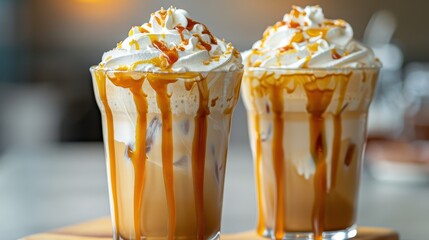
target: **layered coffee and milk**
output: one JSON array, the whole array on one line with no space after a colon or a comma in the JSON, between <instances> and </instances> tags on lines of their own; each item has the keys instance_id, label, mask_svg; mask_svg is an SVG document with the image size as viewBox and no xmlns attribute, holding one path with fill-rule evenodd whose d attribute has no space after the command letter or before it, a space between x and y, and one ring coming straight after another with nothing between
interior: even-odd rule
<instances>
[{"instance_id":1,"label":"layered coffee and milk","mask_svg":"<svg viewBox=\"0 0 429 240\"><path fill-rule=\"evenodd\" d=\"M250 140L254 158L257 186L259 218L257 228L259 234L278 239L300 236L311 237L319 239L332 237L335 232L341 231L345 238L353 236L356 217L357 197L362 155L365 143L367 113L377 79L379 63L370 50L353 39L353 31L349 24L343 20L331 20L325 18L321 8L316 5L303 8L295 7L278 22L265 31L262 39L254 44L252 49L244 53L245 72L242 88L243 97L248 113Z\"/></svg>"},{"instance_id":2,"label":"layered coffee and milk","mask_svg":"<svg viewBox=\"0 0 429 240\"><path fill-rule=\"evenodd\" d=\"M131 29L127 38L118 44L116 48L104 54L101 63L92 70L96 97L103 117L103 129L108 167L112 218L116 239L215 239L219 236L223 194L224 175L232 114L238 98L242 74L241 56L233 46L215 37L204 24L191 19L186 11L172 7L166 10L162 9L152 14L149 22Z\"/></svg>"}]
</instances>

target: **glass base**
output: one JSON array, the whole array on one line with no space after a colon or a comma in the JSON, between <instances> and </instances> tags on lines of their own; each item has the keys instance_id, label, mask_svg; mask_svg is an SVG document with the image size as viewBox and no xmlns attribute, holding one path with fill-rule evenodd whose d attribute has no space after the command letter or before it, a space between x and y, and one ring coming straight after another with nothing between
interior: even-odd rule
<instances>
[{"instance_id":1,"label":"glass base","mask_svg":"<svg viewBox=\"0 0 429 240\"><path fill-rule=\"evenodd\" d=\"M357 234L357 229L355 225L352 226L344 230L333 231L329 231L323 232L322 236L323 240L343 240L350 239L356 236ZM314 235L313 232L288 232L284 234L284 236L283 240L310 240L314 239ZM274 233L275 232L271 229L266 229L263 234L264 237L272 239L276 239Z\"/></svg>"},{"instance_id":2,"label":"glass base","mask_svg":"<svg viewBox=\"0 0 429 240\"><path fill-rule=\"evenodd\" d=\"M142 236L140 240L163 240L168 239L165 237L152 237ZM175 236L174 239L177 240L193 240L196 238L194 237L189 237L179 236ZM220 240L220 232L217 232L215 235L204 240ZM134 238L132 239L124 238L120 236L116 236L118 237L114 237L113 239L118 240L134 240Z\"/></svg>"}]
</instances>

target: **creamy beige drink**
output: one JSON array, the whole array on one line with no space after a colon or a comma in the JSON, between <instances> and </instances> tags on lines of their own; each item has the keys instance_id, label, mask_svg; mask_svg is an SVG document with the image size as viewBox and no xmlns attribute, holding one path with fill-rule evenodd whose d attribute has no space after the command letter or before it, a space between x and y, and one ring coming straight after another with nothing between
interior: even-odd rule
<instances>
[{"instance_id":1,"label":"creamy beige drink","mask_svg":"<svg viewBox=\"0 0 429 240\"><path fill-rule=\"evenodd\" d=\"M206 26L189 18L188 13L180 9L170 8L153 13L149 22L131 29L129 36L113 50L106 52L100 65L91 69L93 75L96 98L102 114L104 136L108 167L111 208L115 239L219 239L224 178L231 119L239 94L242 73L241 56L232 46L213 36Z\"/></svg>"},{"instance_id":2,"label":"creamy beige drink","mask_svg":"<svg viewBox=\"0 0 429 240\"><path fill-rule=\"evenodd\" d=\"M252 49L244 53L245 71L242 88L242 92L248 115L250 140L254 158L258 200L258 219L257 230L258 234L277 239L346 239L356 235L355 225L359 180L366 135L367 112L377 80L379 65L371 50L353 40L353 32L349 24L342 20L326 20L320 7L294 8L290 13L285 15L284 19L266 30L261 41L256 42Z\"/></svg>"}]
</instances>

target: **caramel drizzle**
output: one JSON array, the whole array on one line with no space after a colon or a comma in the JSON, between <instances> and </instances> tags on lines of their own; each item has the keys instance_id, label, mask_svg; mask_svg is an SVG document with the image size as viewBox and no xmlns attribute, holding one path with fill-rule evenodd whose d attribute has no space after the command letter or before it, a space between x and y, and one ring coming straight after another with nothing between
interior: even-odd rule
<instances>
[{"instance_id":1,"label":"caramel drizzle","mask_svg":"<svg viewBox=\"0 0 429 240\"><path fill-rule=\"evenodd\" d=\"M193 20L189 18L187 18L188 24L186 28L189 31L191 31L197 23L203 26L204 30L202 32L203 34L207 34L210 38L210 43L213 44L217 44L216 38L213 36L209 30L206 25L199 22Z\"/></svg>"},{"instance_id":2,"label":"caramel drizzle","mask_svg":"<svg viewBox=\"0 0 429 240\"><path fill-rule=\"evenodd\" d=\"M263 211L262 184L261 171L262 173L262 145L260 125L260 119L259 114L256 109L257 109L256 98L257 94L256 93L256 88L250 88L253 108L256 112L253 114L254 122L254 126L256 135L255 146L256 146L255 153L255 169L257 194L258 214L258 219L257 226L256 230L259 235L263 235L265 230L265 219Z\"/></svg>"},{"instance_id":3,"label":"caramel drizzle","mask_svg":"<svg viewBox=\"0 0 429 240\"><path fill-rule=\"evenodd\" d=\"M334 130L333 141L332 150L331 169L332 167L331 174L331 189L333 189L336 187L338 166L341 145L342 127L342 121L341 112L333 115L333 122Z\"/></svg>"},{"instance_id":4,"label":"caramel drizzle","mask_svg":"<svg viewBox=\"0 0 429 240\"><path fill-rule=\"evenodd\" d=\"M321 28L310 28L305 31L308 36L312 38L315 37L322 36L325 40L327 32L331 28L325 27Z\"/></svg>"},{"instance_id":5,"label":"caramel drizzle","mask_svg":"<svg viewBox=\"0 0 429 240\"><path fill-rule=\"evenodd\" d=\"M156 13L153 13L150 15L154 16L155 19L159 26L160 25L161 27L165 27L165 22L167 15L169 15L168 11L163 8L162 7L160 11L158 11L160 17L156 16Z\"/></svg>"},{"instance_id":6,"label":"caramel drizzle","mask_svg":"<svg viewBox=\"0 0 429 240\"><path fill-rule=\"evenodd\" d=\"M117 181L116 156L114 144L114 133L113 116L112 111L108 103L106 91L106 76L104 72L100 71L95 71L95 75L97 84L99 91L101 101L105 109L107 129L107 142L109 157L109 168L111 188L111 193L113 206L113 210L114 222L116 227L114 230L117 234L119 231L119 217L117 187Z\"/></svg>"},{"instance_id":7,"label":"caramel drizzle","mask_svg":"<svg viewBox=\"0 0 429 240\"><path fill-rule=\"evenodd\" d=\"M296 18L300 17L301 14L306 13L301 11L300 11L297 6L293 5L295 6L292 6L292 11L291 9L290 15L294 16Z\"/></svg>"},{"instance_id":8,"label":"caramel drizzle","mask_svg":"<svg viewBox=\"0 0 429 240\"><path fill-rule=\"evenodd\" d=\"M158 24L159 24L163 27L165 27L166 20L165 22L167 15L167 11L162 8L159 12L161 19L160 21L158 17L157 20Z\"/></svg>"},{"instance_id":9,"label":"caramel drizzle","mask_svg":"<svg viewBox=\"0 0 429 240\"><path fill-rule=\"evenodd\" d=\"M149 33L150 31L141 26L138 27L140 33Z\"/></svg>"},{"instance_id":10,"label":"caramel drizzle","mask_svg":"<svg viewBox=\"0 0 429 240\"><path fill-rule=\"evenodd\" d=\"M337 60L342 58L342 57L334 48L331 53L331 55L332 59Z\"/></svg>"},{"instance_id":11,"label":"caramel drizzle","mask_svg":"<svg viewBox=\"0 0 429 240\"><path fill-rule=\"evenodd\" d=\"M347 105L343 105L348 84L351 74L347 75L337 75L338 79L337 83L338 83L340 87L339 92L338 106L337 107L336 112L333 116L334 133L333 138L332 153L331 166L332 170L331 175L331 189L335 188L337 180L337 173L339 165L338 165L340 154L341 145L342 127L342 119L341 115L343 111L347 108Z\"/></svg>"},{"instance_id":12,"label":"caramel drizzle","mask_svg":"<svg viewBox=\"0 0 429 240\"><path fill-rule=\"evenodd\" d=\"M281 52L285 52L294 49L293 43L300 43L304 41L305 40L303 35L302 32L297 32L292 38L290 41L291 42L287 45L278 49Z\"/></svg>"},{"instance_id":13,"label":"caramel drizzle","mask_svg":"<svg viewBox=\"0 0 429 240\"><path fill-rule=\"evenodd\" d=\"M162 22L158 16L155 16L155 20L157 21L158 25L162 25Z\"/></svg>"},{"instance_id":14,"label":"caramel drizzle","mask_svg":"<svg viewBox=\"0 0 429 240\"><path fill-rule=\"evenodd\" d=\"M285 121L284 120L284 91L286 83L284 78L278 80L274 79L274 82L264 81L260 83L259 90L263 92L267 92L269 95L273 117L273 141L272 145L273 165L274 169L276 186L275 187L275 200L274 204L275 212L275 218L274 235L276 239L282 239L284 236L285 210L285 176L284 172L285 164L283 144L283 134ZM262 149L261 142L261 136L259 122L259 117L254 121L258 123L257 130L257 149L256 158L257 156L256 164L257 178L261 179L260 172L261 174L261 163L262 159L261 154ZM263 233L263 230L264 218L259 217L257 229L258 233ZM262 198L261 194L262 186L257 186L258 190L258 205L262 207ZM265 74L263 78L267 80L270 78L274 78L274 74ZM260 207L259 212L259 216L264 215ZM258 157L259 159L259 165L258 162Z\"/></svg>"},{"instance_id":15,"label":"caramel drizzle","mask_svg":"<svg viewBox=\"0 0 429 240\"><path fill-rule=\"evenodd\" d=\"M276 212L276 217L275 228L274 230L276 239L282 239L284 235L284 229L283 231L284 223L285 212L284 205L285 196L284 187L285 183L284 168L284 156L283 141L284 119L283 114L284 110L283 103L284 105L283 94L283 88L278 86L273 86L271 96L272 110L274 115L273 118L274 123L273 130L273 145L272 149L273 153L273 156L277 156L273 160L273 164L274 168L276 185L276 200L275 204Z\"/></svg>"},{"instance_id":16,"label":"caramel drizzle","mask_svg":"<svg viewBox=\"0 0 429 240\"><path fill-rule=\"evenodd\" d=\"M205 42L206 41L202 40L201 36L197 34L194 34L193 36L198 38L199 43L200 43L209 53L212 48L210 44Z\"/></svg>"},{"instance_id":17,"label":"caramel drizzle","mask_svg":"<svg viewBox=\"0 0 429 240\"><path fill-rule=\"evenodd\" d=\"M186 28L180 25L176 26L175 28L178 32L180 36L182 43L184 43L184 45L188 45L189 41L190 40L185 39L184 34L183 36L183 32Z\"/></svg>"},{"instance_id":18,"label":"caramel drizzle","mask_svg":"<svg viewBox=\"0 0 429 240\"><path fill-rule=\"evenodd\" d=\"M162 164L164 181L167 200L168 214L169 214L168 223L168 234L167 238L170 240L174 239L175 232L176 228L176 211L174 187L174 179L173 158L172 117L171 109L170 100L171 95L168 94L168 84L175 82L177 80L167 79L158 79L153 77L149 75L148 78L150 84L156 93L156 97L158 106L161 111L162 119Z\"/></svg>"},{"instance_id":19,"label":"caramel drizzle","mask_svg":"<svg viewBox=\"0 0 429 240\"><path fill-rule=\"evenodd\" d=\"M142 88L144 81L143 77L137 80L128 75L120 73L115 73L115 78L108 77L116 86L130 89L133 96L137 111L137 120L135 134L136 132L135 149L131 149L128 145L127 153L131 160L134 168L135 177L134 178L134 195L133 204L134 230L136 239L140 239L141 235L140 222L140 216L142 209L142 203L144 188L144 183L146 163L146 155L145 151L146 147L146 137L147 117L148 105L147 100Z\"/></svg>"},{"instance_id":20,"label":"caramel drizzle","mask_svg":"<svg viewBox=\"0 0 429 240\"><path fill-rule=\"evenodd\" d=\"M177 50L176 51L175 47L171 48L168 48L165 42L156 40L153 40L152 43L153 47L154 47L160 51L162 52L162 56L166 59L169 65L173 65L174 63L178 61L179 58Z\"/></svg>"},{"instance_id":21,"label":"caramel drizzle","mask_svg":"<svg viewBox=\"0 0 429 240\"><path fill-rule=\"evenodd\" d=\"M130 41L129 44L131 46L133 46L133 44L136 50L140 50L140 46L138 42L134 39Z\"/></svg>"},{"instance_id":22,"label":"caramel drizzle","mask_svg":"<svg viewBox=\"0 0 429 240\"><path fill-rule=\"evenodd\" d=\"M210 39L210 43L205 42L199 34L193 34L194 37L198 38L198 41L201 46L209 52L212 48L211 44L217 44L217 42L214 36L213 36L205 25L188 18L188 24L186 28L180 25L176 26L175 28L178 32L180 36L181 40L184 45L188 45L189 44L189 40L184 38L183 32L185 29L189 31L191 31L196 24L201 24L204 28L203 32L201 33L209 35Z\"/></svg>"},{"instance_id":23,"label":"caramel drizzle","mask_svg":"<svg viewBox=\"0 0 429 240\"><path fill-rule=\"evenodd\" d=\"M255 115L254 113L255 130L257 135L256 138L256 170L255 168L256 174L256 180L258 208L258 212L257 233L261 235L263 235L264 234L265 222L264 214L263 214L262 183L261 173L262 169L262 155L261 157L262 149L262 143L260 129L260 120L259 115L257 112Z\"/></svg>"},{"instance_id":24,"label":"caramel drizzle","mask_svg":"<svg viewBox=\"0 0 429 240\"><path fill-rule=\"evenodd\" d=\"M205 78L197 82L199 97L199 106L195 117L194 118L195 124L192 151L192 167L194 191L195 207L196 211L197 233L197 239L205 239L205 227L204 204L204 182L205 162L205 158L207 135L207 117L210 113L209 106L209 93L206 79Z\"/></svg>"},{"instance_id":25,"label":"caramel drizzle","mask_svg":"<svg viewBox=\"0 0 429 240\"><path fill-rule=\"evenodd\" d=\"M332 99L334 89L326 89L322 90L318 88L317 83L328 83L330 76L326 77L318 78L303 85L308 99L307 108L309 115L310 141L310 152L315 163L316 167L316 171L313 177L314 179L314 186L315 196L312 214L312 223L314 235L314 238L318 240L322 240L322 236L324 229L325 204L327 189L327 167L326 156L327 152L326 145L325 119L324 114Z\"/></svg>"}]
</instances>

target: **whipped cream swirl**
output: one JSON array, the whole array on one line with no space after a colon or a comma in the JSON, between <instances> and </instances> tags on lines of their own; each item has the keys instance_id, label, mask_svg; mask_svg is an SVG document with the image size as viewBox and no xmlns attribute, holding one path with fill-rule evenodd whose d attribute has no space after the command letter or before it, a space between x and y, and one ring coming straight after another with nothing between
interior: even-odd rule
<instances>
[{"instance_id":1,"label":"whipped cream swirl","mask_svg":"<svg viewBox=\"0 0 429 240\"><path fill-rule=\"evenodd\" d=\"M219 39L212 34L205 25L189 18L189 14L184 10L171 7L166 10L162 9L156 12L151 14L150 21L140 26L132 27L127 38L118 44L116 48L105 53L99 66L106 69L157 72L218 71L232 71L242 68L242 61L241 56L237 50L231 44Z\"/></svg>"},{"instance_id":2,"label":"whipped cream swirl","mask_svg":"<svg viewBox=\"0 0 429 240\"><path fill-rule=\"evenodd\" d=\"M354 68L359 67L376 67L380 65L378 59L374 56L373 51L353 39L353 30L351 26L343 20L334 20L326 19L320 6L309 6L302 8L294 6L291 12L285 15L282 21L278 22L273 26L268 27L264 33L262 40L257 41L250 50L243 53L244 61L246 67L300 68L311 68L350 67Z\"/></svg>"}]
</instances>

